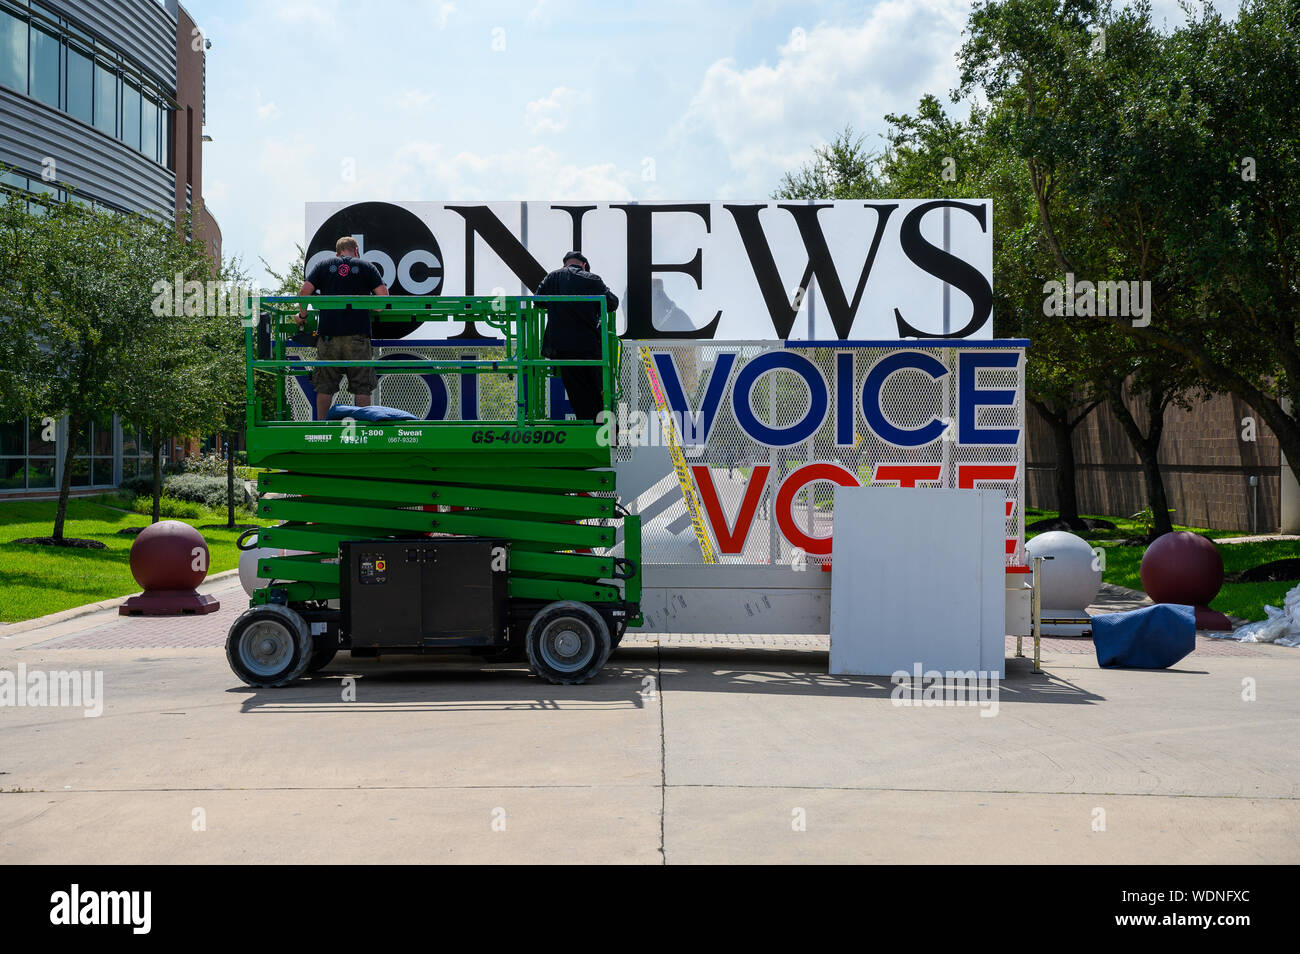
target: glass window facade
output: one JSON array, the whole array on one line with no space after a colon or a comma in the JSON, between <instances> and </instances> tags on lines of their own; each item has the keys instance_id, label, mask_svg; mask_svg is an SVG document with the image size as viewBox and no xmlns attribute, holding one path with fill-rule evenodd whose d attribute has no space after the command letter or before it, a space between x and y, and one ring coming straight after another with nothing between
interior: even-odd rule
<instances>
[{"instance_id":1,"label":"glass window facade","mask_svg":"<svg viewBox=\"0 0 1300 954\"><path fill-rule=\"evenodd\" d=\"M67 113L88 124L94 124L93 100L94 96L94 75L93 60L90 56L70 45L66 50L66 94L65 98Z\"/></svg>"},{"instance_id":2,"label":"glass window facade","mask_svg":"<svg viewBox=\"0 0 1300 954\"><path fill-rule=\"evenodd\" d=\"M75 488L98 486L112 486L114 477L113 430L111 423L106 426L95 424L89 425L81 440L89 449L90 453L79 452L73 461L71 486Z\"/></svg>"},{"instance_id":3,"label":"glass window facade","mask_svg":"<svg viewBox=\"0 0 1300 954\"><path fill-rule=\"evenodd\" d=\"M117 75L101 61L96 60L95 65L95 78L93 111L95 127L110 135L117 135Z\"/></svg>"},{"instance_id":4,"label":"glass window facade","mask_svg":"<svg viewBox=\"0 0 1300 954\"><path fill-rule=\"evenodd\" d=\"M43 13L50 21L30 17L20 8L0 7L0 85L17 90L114 136L155 162L170 168L173 162L169 145L174 118L165 98L141 71L119 52L51 11L32 4L31 10Z\"/></svg>"},{"instance_id":5,"label":"glass window facade","mask_svg":"<svg viewBox=\"0 0 1300 954\"><path fill-rule=\"evenodd\" d=\"M121 455L123 479L133 476L153 474L152 457L153 445L150 435L124 418L121 422ZM162 444L161 464L165 466L168 460L167 450L168 441L164 440Z\"/></svg>"},{"instance_id":6,"label":"glass window facade","mask_svg":"<svg viewBox=\"0 0 1300 954\"><path fill-rule=\"evenodd\" d=\"M141 117L141 150L146 156L163 159L162 140L160 129L161 111L157 102L148 96L142 98Z\"/></svg>"},{"instance_id":7,"label":"glass window facade","mask_svg":"<svg viewBox=\"0 0 1300 954\"><path fill-rule=\"evenodd\" d=\"M60 201L68 200L87 208L103 209L114 207L91 198L44 181L39 175L26 175L20 171L0 172L0 192L15 191L24 193L31 197L28 202L28 209L34 214L43 214L44 208L37 199L38 195L48 195ZM0 202L5 201L5 196L0 193Z\"/></svg>"},{"instance_id":8,"label":"glass window facade","mask_svg":"<svg viewBox=\"0 0 1300 954\"><path fill-rule=\"evenodd\" d=\"M141 112L141 94L140 89L127 82L122 88L122 129L120 137L125 143L138 151L141 144L140 130Z\"/></svg>"},{"instance_id":9,"label":"glass window facade","mask_svg":"<svg viewBox=\"0 0 1300 954\"><path fill-rule=\"evenodd\" d=\"M26 421L21 420L14 422L0 423L0 457L26 456L25 436Z\"/></svg>"},{"instance_id":10,"label":"glass window facade","mask_svg":"<svg viewBox=\"0 0 1300 954\"><path fill-rule=\"evenodd\" d=\"M58 490L57 477L62 454L61 439L66 438L66 421L46 418L32 418L0 422L0 496L35 491ZM120 479L152 473L152 441L131 422L111 418L88 426L78 438L70 476L71 487L75 489L106 488L112 487L120 466ZM169 440L164 440L161 463L165 466L168 461Z\"/></svg>"},{"instance_id":11,"label":"glass window facade","mask_svg":"<svg viewBox=\"0 0 1300 954\"><path fill-rule=\"evenodd\" d=\"M8 12L0 10L0 84L26 92L28 52L28 28L27 23Z\"/></svg>"},{"instance_id":12,"label":"glass window facade","mask_svg":"<svg viewBox=\"0 0 1300 954\"><path fill-rule=\"evenodd\" d=\"M56 461L53 443L45 439L51 425L43 425L39 419L20 419L16 421L0 422L0 493L56 489L55 478Z\"/></svg>"},{"instance_id":13,"label":"glass window facade","mask_svg":"<svg viewBox=\"0 0 1300 954\"><path fill-rule=\"evenodd\" d=\"M34 26L30 31L29 76L28 94L54 108L61 108L60 93L60 60L61 50L58 36Z\"/></svg>"}]
</instances>

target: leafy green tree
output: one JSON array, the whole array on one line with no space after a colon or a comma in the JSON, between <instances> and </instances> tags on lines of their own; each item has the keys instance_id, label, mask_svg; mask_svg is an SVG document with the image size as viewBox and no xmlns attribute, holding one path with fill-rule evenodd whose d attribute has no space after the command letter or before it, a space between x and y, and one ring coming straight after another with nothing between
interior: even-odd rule
<instances>
[{"instance_id":1,"label":"leafy green tree","mask_svg":"<svg viewBox=\"0 0 1300 954\"><path fill-rule=\"evenodd\" d=\"M1034 195L1040 230L1061 280L1072 274L1087 282L1119 281L1143 291L1144 310L1119 313L1082 298L1070 303L1068 318L1093 345L1086 356L1086 374L1115 414L1141 462L1156 534L1172 530L1159 458L1164 415L1171 402L1186 406L1192 393L1207 389L1215 379L1194 362L1172 360L1147 329L1185 324L1196 294L1190 274L1174 263L1171 215L1205 172L1198 150L1198 117L1170 79L1180 34L1164 35L1154 28L1144 1L1115 12L1109 4L1050 0L996 0L976 6L961 55L963 92L981 91L998 118L991 128L1023 161ZM1140 425L1130 406L1139 406L1146 423Z\"/></svg>"},{"instance_id":2,"label":"leafy green tree","mask_svg":"<svg viewBox=\"0 0 1300 954\"><path fill-rule=\"evenodd\" d=\"M1295 94L1295 77L1300 74L1300 6L1290 0L1246 0L1234 22L1227 23L1212 8L1194 11L1190 24L1172 38L1167 94L1177 105L1181 149L1173 162L1157 171L1169 177L1169 183L1137 183L1143 189L1163 188L1172 193L1165 212L1167 268L1188 278L1189 306L1178 313L1176 321L1158 322L1132 332L1190 362L1210 381L1247 401L1275 432L1292 470L1300 479L1300 420L1296 400L1300 385L1300 338L1297 334L1300 296L1300 107Z\"/></svg>"},{"instance_id":3,"label":"leafy green tree","mask_svg":"<svg viewBox=\"0 0 1300 954\"><path fill-rule=\"evenodd\" d=\"M132 416L154 436L153 520L159 520L161 489L161 436L168 433L190 434L215 432L225 435L242 426L244 342L239 300L232 292L241 276L231 265L218 266L200 245L174 244L157 247L154 259L162 288L151 303L150 318L140 323L138 356L127 390ZM228 523L233 524L233 487L229 486ZM178 297L176 276L183 278ZM233 470L228 476L228 485L233 484Z\"/></svg>"},{"instance_id":4,"label":"leafy green tree","mask_svg":"<svg viewBox=\"0 0 1300 954\"><path fill-rule=\"evenodd\" d=\"M1297 211L1300 207L1300 106L1291 92L1300 66L1300 7L1285 0L1247 0L1234 24L1226 22L1211 8L1189 8L1189 23L1165 35L1153 28L1145 2L1116 11L1109 4L1002 0L980 4L972 14L968 41L962 51L963 90L979 90L1008 117L1004 133L1032 171L1043 230L1059 270L1151 281L1150 321L1112 314L1098 317L1153 359L1128 382L1146 389L1148 414L1160 406L1159 397L1189 385L1227 390L1249 401L1276 433L1294 473L1300 476L1300 426L1292 407L1300 371L1295 315L1300 302L1296 273ZM1082 210L1092 227L1072 230L1060 221L1064 210ZM1149 441L1160 429L1148 426L1147 437L1135 445L1148 473ZM1153 501L1158 531L1169 526L1166 510Z\"/></svg>"},{"instance_id":5,"label":"leafy green tree","mask_svg":"<svg viewBox=\"0 0 1300 954\"><path fill-rule=\"evenodd\" d=\"M876 168L880 155L865 149L865 137L855 133L851 126L847 126L829 142L814 148L814 158L796 170L784 174L775 194L776 199L840 199L873 198L880 194Z\"/></svg>"},{"instance_id":6,"label":"leafy green tree","mask_svg":"<svg viewBox=\"0 0 1300 954\"><path fill-rule=\"evenodd\" d=\"M0 394L2 412L18 416L67 415L68 428L52 542L61 546L76 448L90 421L118 410L148 419L178 394L195 403L202 401L202 382L190 374L190 365L202 355L169 336L173 329L154 311L155 281L178 272L199 272L206 253L201 243L186 244L169 221L87 208L72 201L38 200L30 210L24 197L11 194L0 213L0 312L0 350L18 372ZM181 413L166 418L167 432L183 431L190 421ZM155 373L163 363L179 375L164 382ZM175 346L169 354L160 342Z\"/></svg>"},{"instance_id":7,"label":"leafy green tree","mask_svg":"<svg viewBox=\"0 0 1300 954\"><path fill-rule=\"evenodd\" d=\"M1054 273L1054 264L1038 224L1037 204L1023 163L991 129L997 119L976 106L966 122L951 119L936 96L925 95L914 114L888 115L887 148L880 153L868 153L861 139L846 129L799 171L785 175L779 198L824 198L823 188L834 192L833 198L990 198L994 206L994 329L999 337L1029 338L1026 371L1026 397L1051 428L1056 453L1055 488L1061 519L1076 530L1086 527L1078 512L1075 456L1072 437L1078 425L1104 400L1082 357L1088 353L1088 340L1080 328L1044 314L1042 286Z\"/></svg>"},{"instance_id":8,"label":"leafy green tree","mask_svg":"<svg viewBox=\"0 0 1300 954\"><path fill-rule=\"evenodd\" d=\"M305 248L301 245L296 245L296 259L290 263L284 272L278 272L263 258L259 259L265 270L274 280L274 284L265 290L265 294L269 296L297 296L305 278Z\"/></svg>"}]
</instances>

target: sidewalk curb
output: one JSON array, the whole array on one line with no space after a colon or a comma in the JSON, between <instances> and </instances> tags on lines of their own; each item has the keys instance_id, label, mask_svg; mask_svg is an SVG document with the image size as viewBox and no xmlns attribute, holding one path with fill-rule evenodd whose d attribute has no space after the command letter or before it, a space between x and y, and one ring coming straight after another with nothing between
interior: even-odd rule
<instances>
[{"instance_id":1,"label":"sidewalk curb","mask_svg":"<svg viewBox=\"0 0 1300 954\"><path fill-rule=\"evenodd\" d=\"M122 596L76 607L39 617L0 626L0 639L37 629L106 610L118 608L126 598L135 594L126 594ZM206 578L200 586L200 590L210 584L216 582L222 582L231 578L237 578L239 572L237 568L214 574Z\"/></svg>"}]
</instances>

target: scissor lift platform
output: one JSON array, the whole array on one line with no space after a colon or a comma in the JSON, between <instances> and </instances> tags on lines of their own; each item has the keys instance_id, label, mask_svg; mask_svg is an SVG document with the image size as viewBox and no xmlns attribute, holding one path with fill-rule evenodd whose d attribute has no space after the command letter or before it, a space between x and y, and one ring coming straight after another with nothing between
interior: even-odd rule
<instances>
[{"instance_id":1,"label":"scissor lift platform","mask_svg":"<svg viewBox=\"0 0 1300 954\"><path fill-rule=\"evenodd\" d=\"M603 299L318 297L263 299L265 334L246 333L249 463L271 469L259 476L259 516L280 522L257 532L256 547L302 552L264 555L257 563L262 585L230 631L226 649L233 671L252 686L279 686L326 666L340 649L355 654L469 652L492 658L527 658L536 674L556 683L581 683L599 671L630 623L640 622L640 522L618 504L607 429L595 422L550 420L546 415L546 382L564 363L601 366L607 411L616 406L618 344ZM514 419L469 421L292 420L286 396L291 377L321 366L356 367L368 364L389 373L505 375L515 390ZM300 305L366 309L379 321L476 321L496 329L504 338L504 352L491 360L314 361L285 354ZM601 358L553 362L540 356L545 302L560 300L598 302L603 352ZM259 385L258 375L272 376L271 398ZM623 531L623 555L613 553L620 524ZM384 624L388 613L405 621L403 627ZM504 602L484 596L499 591Z\"/></svg>"}]
</instances>

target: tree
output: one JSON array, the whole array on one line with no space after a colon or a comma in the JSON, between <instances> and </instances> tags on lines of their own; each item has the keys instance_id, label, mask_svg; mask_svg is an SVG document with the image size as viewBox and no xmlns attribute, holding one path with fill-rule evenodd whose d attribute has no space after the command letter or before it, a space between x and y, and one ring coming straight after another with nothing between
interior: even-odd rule
<instances>
[{"instance_id":1,"label":"tree","mask_svg":"<svg viewBox=\"0 0 1300 954\"><path fill-rule=\"evenodd\" d=\"M200 246L180 250L182 258L167 265L173 269L160 295L170 297L170 302L157 302L157 313L141 324L138 355L127 393L134 418L153 435L153 520L159 520L161 485L161 436L168 433L191 434L203 432L229 433L243 409L244 340L237 296L226 293L240 276L228 266L218 268ZM173 291L177 272L186 278L179 298ZM233 502L232 475L228 475L228 511ZM228 512L228 523L233 524L233 515Z\"/></svg>"},{"instance_id":2,"label":"tree","mask_svg":"<svg viewBox=\"0 0 1300 954\"><path fill-rule=\"evenodd\" d=\"M1044 314L1041 288L1054 271L1052 258L1039 228L1036 202L1022 162L990 128L997 118L975 106L966 122L952 120L934 95L925 95L913 115L888 114L887 148L880 154L869 153L849 129L837 135L830 146L820 147L813 162L784 178L781 198L825 198L815 190L830 189L840 198L990 198L994 205L994 330L999 337L1029 338L1026 369L1026 397L1051 428L1056 452L1055 488L1061 519L1074 530L1087 527L1078 512L1075 456L1071 437L1081 421L1103 400L1088 372L1089 340L1081 329ZM858 195L843 186L854 182Z\"/></svg>"},{"instance_id":3,"label":"tree","mask_svg":"<svg viewBox=\"0 0 1300 954\"><path fill-rule=\"evenodd\" d=\"M1294 474L1300 479L1300 419L1295 402L1300 386L1300 338L1296 337L1300 298L1297 237L1300 233L1300 106L1293 92L1300 67L1300 6L1286 0L1246 0L1234 24L1225 23L1213 9L1205 9L1171 40L1170 91L1187 117L1180 161L1191 165L1174 169L1175 200L1168 211L1166 251L1170 269L1189 276L1191 306L1171 323L1158 323L1132 332L1187 360L1215 384L1246 400L1274 430Z\"/></svg>"},{"instance_id":4,"label":"tree","mask_svg":"<svg viewBox=\"0 0 1300 954\"><path fill-rule=\"evenodd\" d=\"M265 270L275 280L275 285L263 293L269 296L297 296L305 278L305 250L303 246L296 245L296 258L286 269L283 273L277 271L263 258L259 258Z\"/></svg>"},{"instance_id":5,"label":"tree","mask_svg":"<svg viewBox=\"0 0 1300 954\"><path fill-rule=\"evenodd\" d=\"M1009 116L1005 134L1032 173L1044 233L1060 271L1105 270L1080 246L1101 234L1114 255L1108 264L1122 276L1151 282L1151 308L1145 320L1109 313L1097 319L1157 355L1163 369L1185 364L1206 387L1228 390L1249 402L1276 433L1293 471L1300 478L1300 423L1291 403L1300 380L1300 350L1295 319L1300 293L1295 277L1300 203L1300 106L1292 95L1293 78L1300 70L1300 7L1285 0L1247 0L1233 25L1209 8L1189 11L1189 24L1166 35L1153 29L1146 3L1115 12L1109 4L1044 0L1001 0L976 7L961 55L964 91L979 90ZM1093 226L1088 231L1069 230L1058 219L1063 208L1082 209Z\"/></svg>"},{"instance_id":6,"label":"tree","mask_svg":"<svg viewBox=\"0 0 1300 954\"><path fill-rule=\"evenodd\" d=\"M135 420L153 436L153 521L160 519L161 477L161 437L166 434L192 434L223 429L231 400L242 399L242 387L233 379L242 366L243 345L237 299L226 292L240 275L229 266L217 265L202 244L177 241L169 224L149 235L148 257L155 280L148 316L138 323L136 357L126 389L126 406Z\"/></svg>"},{"instance_id":7,"label":"tree","mask_svg":"<svg viewBox=\"0 0 1300 954\"><path fill-rule=\"evenodd\" d=\"M90 420L117 410L148 418L175 397L198 402L194 382L185 373L164 383L153 374L164 358L176 372L198 359L196 353L168 336L172 329L151 307L157 294L153 284L161 277L200 270L206 254L202 245L185 243L170 222L131 214L92 210L71 201L37 200L32 211L23 197L11 194L0 216L0 312L8 316L0 326L0 349L21 373L0 392L4 413L33 416L66 414L68 424L59 495L51 543L65 545L64 527L76 446ZM183 415L166 417L169 430L186 425ZM164 355L163 341L175 348Z\"/></svg>"},{"instance_id":8,"label":"tree","mask_svg":"<svg viewBox=\"0 0 1300 954\"><path fill-rule=\"evenodd\" d=\"M1108 4L1025 0L1001 0L980 5L971 15L969 38L961 53L963 91L983 90L999 119L996 130L1023 161L1033 188L1043 237L1066 287L1081 277L1066 313L1094 342L1088 374L1118 419L1141 462L1156 534L1172 529L1158 455L1165 411L1172 402L1186 405L1191 392L1207 389L1211 378L1194 362L1176 361L1143 332L1154 315L1165 328L1185 322L1195 297L1189 273L1173 263L1170 217L1203 172L1195 110L1189 110L1169 83L1177 34L1165 36L1153 28L1145 2L1115 13ZM1134 288L1146 306L1141 310L1104 307L1129 301ZM1100 282L1122 282L1123 296L1113 290L1104 302ZM1146 427L1139 426L1129 403L1142 406Z\"/></svg>"},{"instance_id":9,"label":"tree","mask_svg":"<svg viewBox=\"0 0 1300 954\"><path fill-rule=\"evenodd\" d=\"M1101 349L1108 349L1115 354L1095 368L1095 385L1139 459L1150 510L1152 539L1173 529L1159 456L1166 413L1171 405L1190 409L1193 397L1209 397L1198 374L1188 363L1170 360L1168 353L1145 342L1107 332L1104 326L1097 334Z\"/></svg>"},{"instance_id":10,"label":"tree","mask_svg":"<svg viewBox=\"0 0 1300 954\"><path fill-rule=\"evenodd\" d=\"M775 198L792 199L842 199L873 198L879 195L879 183L875 170L879 155L864 148L864 137L856 134L851 126L847 126L830 141L814 148L814 158L795 171L785 173L775 194Z\"/></svg>"}]
</instances>

